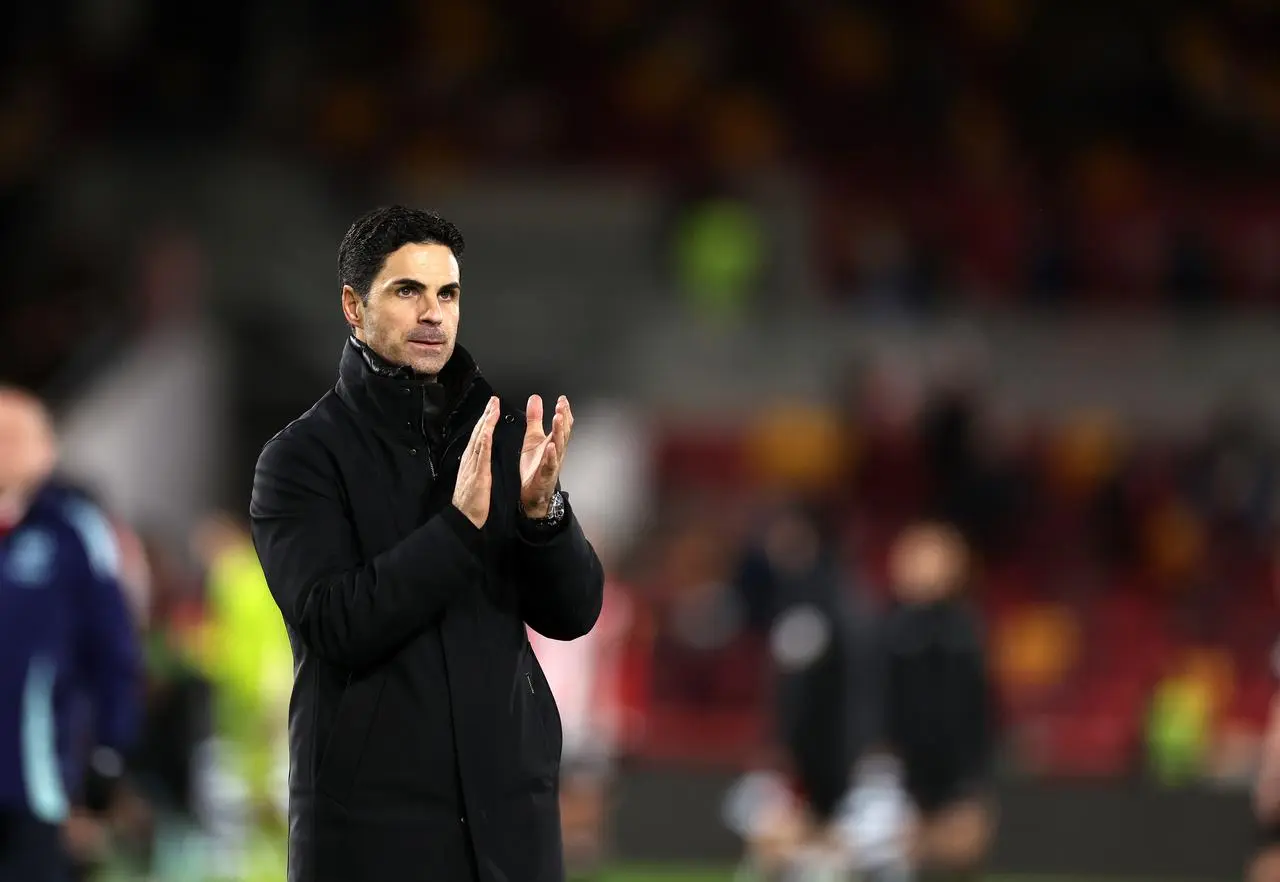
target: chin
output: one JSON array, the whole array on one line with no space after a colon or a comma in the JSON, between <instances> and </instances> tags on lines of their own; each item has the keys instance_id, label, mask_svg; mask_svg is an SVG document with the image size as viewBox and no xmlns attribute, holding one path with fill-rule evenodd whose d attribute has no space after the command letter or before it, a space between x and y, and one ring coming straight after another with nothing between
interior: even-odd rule
<instances>
[{"instance_id":1,"label":"chin","mask_svg":"<svg viewBox=\"0 0 1280 882\"><path fill-rule=\"evenodd\" d=\"M429 375L433 376L439 374L447 362L447 358L431 357L426 357L408 360L411 368L415 373Z\"/></svg>"}]
</instances>

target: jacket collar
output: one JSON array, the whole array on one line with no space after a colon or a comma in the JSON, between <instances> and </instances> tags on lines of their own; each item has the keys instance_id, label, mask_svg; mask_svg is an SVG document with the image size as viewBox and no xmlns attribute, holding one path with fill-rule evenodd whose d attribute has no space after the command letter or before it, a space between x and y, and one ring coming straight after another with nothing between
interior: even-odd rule
<instances>
[{"instance_id":1,"label":"jacket collar","mask_svg":"<svg viewBox=\"0 0 1280 882\"><path fill-rule=\"evenodd\" d=\"M465 416L474 399L491 393L471 355L461 346L456 346L452 357L437 377L418 374L408 367L388 362L352 335L347 340L340 360L337 392L340 398L354 410L372 420L377 427L391 430L398 434L448 434L457 420Z\"/></svg>"}]
</instances>

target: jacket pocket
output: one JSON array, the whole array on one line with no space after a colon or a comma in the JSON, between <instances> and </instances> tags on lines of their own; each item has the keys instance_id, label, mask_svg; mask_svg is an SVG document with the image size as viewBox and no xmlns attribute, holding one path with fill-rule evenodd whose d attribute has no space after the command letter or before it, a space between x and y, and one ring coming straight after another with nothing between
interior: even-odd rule
<instances>
[{"instance_id":1,"label":"jacket pocket","mask_svg":"<svg viewBox=\"0 0 1280 882\"><path fill-rule=\"evenodd\" d=\"M365 678L350 680L343 691L329 736L316 773L316 789L338 803L344 803L350 795L387 678L385 670L379 670Z\"/></svg>"},{"instance_id":2,"label":"jacket pocket","mask_svg":"<svg viewBox=\"0 0 1280 882\"><path fill-rule=\"evenodd\" d=\"M536 764L535 769L540 771L550 768L552 775L558 770L562 749L562 730L558 709L548 683L534 655L530 649L521 687L527 691L526 699L532 705L530 709L536 727L542 762Z\"/></svg>"}]
</instances>

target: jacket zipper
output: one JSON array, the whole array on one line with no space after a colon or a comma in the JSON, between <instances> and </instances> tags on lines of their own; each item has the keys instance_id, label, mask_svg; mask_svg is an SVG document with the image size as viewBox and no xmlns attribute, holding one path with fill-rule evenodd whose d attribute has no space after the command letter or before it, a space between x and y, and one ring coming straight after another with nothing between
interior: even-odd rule
<instances>
[{"instance_id":1,"label":"jacket zipper","mask_svg":"<svg viewBox=\"0 0 1280 882\"><path fill-rule=\"evenodd\" d=\"M426 432L424 423L427 403L427 397L424 385L421 391L422 407L420 411L420 424L419 428L425 444L426 457L433 482L438 476L437 468L432 451L430 440Z\"/></svg>"},{"instance_id":2,"label":"jacket zipper","mask_svg":"<svg viewBox=\"0 0 1280 882\"><path fill-rule=\"evenodd\" d=\"M525 675L526 679L529 689L531 695L536 694L531 680L531 674L526 672Z\"/></svg>"}]
</instances>

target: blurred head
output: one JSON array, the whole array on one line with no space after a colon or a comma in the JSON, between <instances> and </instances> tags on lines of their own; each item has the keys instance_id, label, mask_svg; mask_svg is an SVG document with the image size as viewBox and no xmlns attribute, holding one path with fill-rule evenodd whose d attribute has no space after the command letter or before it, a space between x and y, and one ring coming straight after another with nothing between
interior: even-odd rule
<instances>
[{"instance_id":1,"label":"blurred head","mask_svg":"<svg viewBox=\"0 0 1280 882\"><path fill-rule=\"evenodd\" d=\"M460 279L459 259L465 247L463 237L453 225L432 212L396 206L375 209L357 220L345 234L338 253L344 316L355 336L385 360L425 375L437 375L454 352L459 321Z\"/></svg>"},{"instance_id":2,"label":"blurred head","mask_svg":"<svg viewBox=\"0 0 1280 882\"><path fill-rule=\"evenodd\" d=\"M770 524L764 538L764 549L771 568L777 576L796 577L812 570L818 562L822 550L820 533L814 521L798 508L788 508Z\"/></svg>"},{"instance_id":3,"label":"blurred head","mask_svg":"<svg viewBox=\"0 0 1280 882\"><path fill-rule=\"evenodd\" d=\"M50 476L56 463L56 448L54 432L48 412L36 397L16 388L0 387L0 505L13 503L17 498L26 496Z\"/></svg>"},{"instance_id":4,"label":"blurred head","mask_svg":"<svg viewBox=\"0 0 1280 882\"><path fill-rule=\"evenodd\" d=\"M908 528L898 537L891 551L890 574L897 596L907 603L927 603L950 595L959 590L967 575L968 557L964 540L955 529L943 524L925 522Z\"/></svg>"},{"instance_id":5,"label":"blurred head","mask_svg":"<svg viewBox=\"0 0 1280 882\"><path fill-rule=\"evenodd\" d=\"M247 533L237 520L225 512L215 512L204 517L193 529L189 537L189 543L193 556L206 568L212 567L220 556L226 552L245 545L251 541Z\"/></svg>"}]
</instances>

